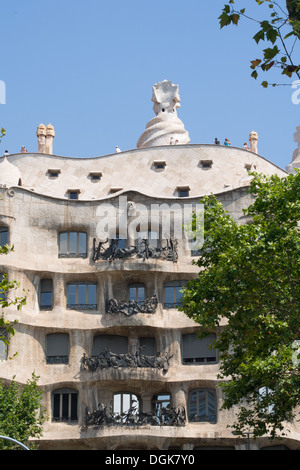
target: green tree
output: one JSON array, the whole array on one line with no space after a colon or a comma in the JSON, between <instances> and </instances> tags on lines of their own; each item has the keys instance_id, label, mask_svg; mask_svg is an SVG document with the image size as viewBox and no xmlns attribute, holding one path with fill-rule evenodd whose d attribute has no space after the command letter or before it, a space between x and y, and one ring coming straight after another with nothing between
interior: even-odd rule
<instances>
[{"instance_id":1,"label":"green tree","mask_svg":"<svg viewBox=\"0 0 300 470\"><path fill-rule=\"evenodd\" d=\"M37 385L38 378L33 372L31 380L28 380L24 386L19 386L14 379L9 386L5 386L0 380L0 434L15 439L33 449L35 448L34 444L28 443L29 438L39 438L42 433L42 427L47 418L45 409L41 405L42 392ZM0 450L16 449L20 449L20 447L9 441L0 439Z\"/></svg>"},{"instance_id":2,"label":"green tree","mask_svg":"<svg viewBox=\"0 0 300 470\"><path fill-rule=\"evenodd\" d=\"M224 395L223 409L229 409L238 404L237 420L232 426L239 432L254 432L254 436L269 435L272 439L285 429L285 422L295 417L296 407L300 405L300 319L300 199L300 172L282 178L277 176L267 177L253 173L250 191L254 201L244 212L250 223L239 224L224 210L221 203L213 196L208 196L203 199L205 210L204 230L205 238L197 264L200 269L198 277L188 283L183 295L182 311L200 325L201 336L211 331L217 331L217 339L214 346L220 353L220 382Z\"/></svg>"},{"instance_id":3,"label":"green tree","mask_svg":"<svg viewBox=\"0 0 300 470\"><path fill-rule=\"evenodd\" d=\"M300 64L295 62L294 58L295 48L299 44L300 34L300 0L286 0L285 7L280 5L279 1L267 0L254 0L259 5L267 5L269 8L269 14L264 20L259 20L248 15L245 8L238 10L234 8L235 0L229 0L229 4L225 4L219 19L221 28L232 24L237 26L242 18L257 23L259 29L253 38L258 45L261 42L266 43L267 47L262 51L262 58L258 58L251 60L252 77L257 79L259 69L264 72L278 68L283 76L300 79ZM270 83L264 80L262 84L263 87L283 85L287 84Z\"/></svg>"}]
</instances>

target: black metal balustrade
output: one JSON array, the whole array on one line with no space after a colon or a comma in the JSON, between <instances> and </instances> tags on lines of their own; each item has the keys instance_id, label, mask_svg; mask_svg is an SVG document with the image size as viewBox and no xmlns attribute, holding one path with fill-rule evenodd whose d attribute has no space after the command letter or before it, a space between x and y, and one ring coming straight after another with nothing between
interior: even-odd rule
<instances>
[{"instance_id":1,"label":"black metal balustrade","mask_svg":"<svg viewBox=\"0 0 300 470\"><path fill-rule=\"evenodd\" d=\"M97 310L97 304L74 304L68 303L67 306L68 309L79 310Z\"/></svg>"},{"instance_id":2,"label":"black metal balustrade","mask_svg":"<svg viewBox=\"0 0 300 470\"><path fill-rule=\"evenodd\" d=\"M127 316L130 316L134 314L141 313L146 313L150 314L155 312L158 304L158 301L156 295L154 295L150 298L146 299L142 302L134 300L123 300L119 301L115 299L111 299L106 301L106 305L105 312L109 314L116 314L121 313Z\"/></svg>"},{"instance_id":3,"label":"black metal balustrade","mask_svg":"<svg viewBox=\"0 0 300 470\"><path fill-rule=\"evenodd\" d=\"M128 259L135 257L144 259L142 260L151 259L162 259L177 262L178 256L177 248L178 242L175 238L163 239L161 247L157 247L150 244L148 239L144 239L137 241L137 244L126 248L119 248L119 239L107 240L104 242L99 242L97 246L95 237L93 243L93 261L103 260Z\"/></svg>"},{"instance_id":4,"label":"black metal balustrade","mask_svg":"<svg viewBox=\"0 0 300 470\"><path fill-rule=\"evenodd\" d=\"M98 369L115 368L152 368L163 371L165 374L169 368L169 363L172 356L168 353L162 353L158 352L156 355L152 356L143 355L142 352L143 347L140 347L136 353L137 354L123 353L113 353L110 349L106 348L99 355L88 357L85 353L81 360L81 370L93 372Z\"/></svg>"},{"instance_id":5,"label":"black metal balustrade","mask_svg":"<svg viewBox=\"0 0 300 470\"><path fill-rule=\"evenodd\" d=\"M186 420L186 413L184 407L174 408L168 407L155 410L151 413L142 412L135 407L131 407L127 411L120 413L114 413L111 406L108 410L103 404L99 404L97 410L90 412L88 408L86 408L85 423L85 428L99 426L99 427L110 426L141 426L145 425L158 426L185 426Z\"/></svg>"},{"instance_id":6,"label":"black metal balustrade","mask_svg":"<svg viewBox=\"0 0 300 470\"><path fill-rule=\"evenodd\" d=\"M68 364L69 358L68 356L47 356L46 359L47 364Z\"/></svg>"}]
</instances>

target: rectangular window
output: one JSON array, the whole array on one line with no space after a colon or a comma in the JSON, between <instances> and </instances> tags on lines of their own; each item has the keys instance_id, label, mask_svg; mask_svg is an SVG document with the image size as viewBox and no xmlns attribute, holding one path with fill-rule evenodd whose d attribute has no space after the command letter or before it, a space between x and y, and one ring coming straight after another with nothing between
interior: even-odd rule
<instances>
[{"instance_id":1,"label":"rectangular window","mask_svg":"<svg viewBox=\"0 0 300 470\"><path fill-rule=\"evenodd\" d=\"M53 306L53 284L52 279L42 279L40 283L40 309L43 310L51 310Z\"/></svg>"},{"instance_id":2,"label":"rectangular window","mask_svg":"<svg viewBox=\"0 0 300 470\"><path fill-rule=\"evenodd\" d=\"M175 308L181 305L181 300L183 293L181 292L183 288L186 283L186 281L172 281L164 283L164 308Z\"/></svg>"},{"instance_id":3,"label":"rectangular window","mask_svg":"<svg viewBox=\"0 0 300 470\"><path fill-rule=\"evenodd\" d=\"M209 335L204 338L199 338L196 333L192 333L183 336L182 341L182 362L187 365L194 364L209 363L216 362L217 358L216 351L210 347L215 339L215 335Z\"/></svg>"},{"instance_id":4,"label":"rectangular window","mask_svg":"<svg viewBox=\"0 0 300 470\"><path fill-rule=\"evenodd\" d=\"M76 391L69 389L62 389L60 390L56 390L53 395L52 400L52 417L53 421L62 421L64 422L77 421L78 417L77 413L78 403L78 395Z\"/></svg>"},{"instance_id":5,"label":"rectangular window","mask_svg":"<svg viewBox=\"0 0 300 470\"><path fill-rule=\"evenodd\" d=\"M85 232L69 231L67 232L61 232L59 235L59 257L80 257L84 258L87 257L87 236Z\"/></svg>"},{"instance_id":6,"label":"rectangular window","mask_svg":"<svg viewBox=\"0 0 300 470\"><path fill-rule=\"evenodd\" d=\"M46 340L46 360L47 364L68 364L69 356L69 338L68 334L64 333L54 333L52 334L48 334Z\"/></svg>"},{"instance_id":7,"label":"rectangular window","mask_svg":"<svg viewBox=\"0 0 300 470\"><path fill-rule=\"evenodd\" d=\"M0 246L2 247L8 244L9 242L8 238L9 232L8 228L6 227L0 227Z\"/></svg>"},{"instance_id":8,"label":"rectangular window","mask_svg":"<svg viewBox=\"0 0 300 470\"><path fill-rule=\"evenodd\" d=\"M76 200L79 199L80 190L78 189L74 190L68 190L68 198L72 200Z\"/></svg>"},{"instance_id":9,"label":"rectangular window","mask_svg":"<svg viewBox=\"0 0 300 470\"><path fill-rule=\"evenodd\" d=\"M145 300L145 286L142 284L134 284L129 286L129 300L137 302L138 304L142 304Z\"/></svg>"},{"instance_id":10,"label":"rectangular window","mask_svg":"<svg viewBox=\"0 0 300 470\"><path fill-rule=\"evenodd\" d=\"M189 420L191 422L216 422L217 417L216 415L217 411L216 394L214 390L206 389L198 389L190 392L189 395L189 402L188 406Z\"/></svg>"},{"instance_id":11,"label":"rectangular window","mask_svg":"<svg viewBox=\"0 0 300 470\"><path fill-rule=\"evenodd\" d=\"M97 285L92 283L75 283L67 285L67 308L71 309L88 310L97 309Z\"/></svg>"}]
</instances>

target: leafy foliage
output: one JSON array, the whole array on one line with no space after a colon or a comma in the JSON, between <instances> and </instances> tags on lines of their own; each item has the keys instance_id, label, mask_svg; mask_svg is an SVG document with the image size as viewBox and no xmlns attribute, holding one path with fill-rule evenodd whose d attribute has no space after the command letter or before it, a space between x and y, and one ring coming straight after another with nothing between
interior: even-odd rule
<instances>
[{"instance_id":1,"label":"leafy foliage","mask_svg":"<svg viewBox=\"0 0 300 470\"><path fill-rule=\"evenodd\" d=\"M0 434L10 437L34 449L34 445L28 444L28 439L41 437L42 431L42 426L46 419L46 413L44 408L40 405L42 394L37 385L38 378L33 372L31 380L28 380L25 385L20 388L14 379L9 386L5 386L0 380ZM0 439L0 450L15 449L20 449L20 447L9 441Z\"/></svg>"},{"instance_id":2,"label":"leafy foliage","mask_svg":"<svg viewBox=\"0 0 300 470\"><path fill-rule=\"evenodd\" d=\"M284 429L284 422L293 418L300 403L300 354L296 347L300 338L300 225L300 172L282 178L274 176L268 178L254 173L250 189L254 202L244 213L251 223L239 224L224 210L221 203L213 196L206 196L201 202L205 204L205 239L200 256L196 263L200 269L198 277L188 283L183 295L182 311L200 325L201 336L210 331L217 331L218 335L215 347L220 353L220 378L224 396L223 408L228 409L237 404L239 410L234 428L243 432L253 430L255 436L261 436L267 433L273 438ZM261 394L266 389L269 393Z\"/></svg>"},{"instance_id":3,"label":"leafy foliage","mask_svg":"<svg viewBox=\"0 0 300 470\"><path fill-rule=\"evenodd\" d=\"M293 55L294 49L300 38L300 0L286 0L286 11L276 1L270 0L254 0L259 5L267 4L270 10L269 18L262 21L249 17L246 13L246 9L235 10L234 6L235 0L229 0L229 4L225 4L219 19L221 28L232 24L237 26L242 17L255 22L259 25L259 29L253 38L257 44L264 41L270 44L262 51L263 57L252 60L250 67L252 70L251 76L257 80L258 74L258 69L264 72L277 68L281 70L281 74L290 78L296 76L300 80L300 64L294 63ZM262 81L262 86L267 88L270 84L266 81ZM278 86L277 82L272 84L272 86ZM292 44L287 44L289 40Z\"/></svg>"}]
</instances>

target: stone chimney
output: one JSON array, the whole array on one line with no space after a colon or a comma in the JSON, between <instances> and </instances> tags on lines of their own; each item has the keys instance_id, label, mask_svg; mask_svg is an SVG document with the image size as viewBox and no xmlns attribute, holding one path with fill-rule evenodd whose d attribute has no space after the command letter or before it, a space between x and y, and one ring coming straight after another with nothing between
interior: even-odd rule
<instances>
[{"instance_id":1,"label":"stone chimney","mask_svg":"<svg viewBox=\"0 0 300 470\"><path fill-rule=\"evenodd\" d=\"M51 156L53 153L53 140L55 136L55 134L54 127L50 124L48 124L45 128L44 124L40 124L37 129L37 133L36 133L38 140L38 153L50 154Z\"/></svg>"},{"instance_id":2,"label":"stone chimney","mask_svg":"<svg viewBox=\"0 0 300 470\"><path fill-rule=\"evenodd\" d=\"M258 154L257 144L258 138L258 134L256 133L258 132L252 131L249 136L250 148L250 150L254 153Z\"/></svg>"}]
</instances>

